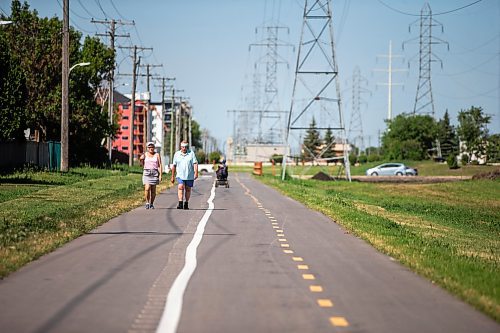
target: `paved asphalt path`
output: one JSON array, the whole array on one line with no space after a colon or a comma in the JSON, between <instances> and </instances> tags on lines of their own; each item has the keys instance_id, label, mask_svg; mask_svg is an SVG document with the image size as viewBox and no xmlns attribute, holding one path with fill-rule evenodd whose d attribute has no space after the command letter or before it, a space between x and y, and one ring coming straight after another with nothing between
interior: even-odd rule
<instances>
[{"instance_id":1,"label":"paved asphalt path","mask_svg":"<svg viewBox=\"0 0 500 333\"><path fill-rule=\"evenodd\" d=\"M219 333L232 332L419 332L500 332L500 325L453 297L428 281L414 274L387 256L381 254L321 214L310 210L243 174L231 174L230 179L231 188L215 188L214 209L207 211L213 184L212 177L202 177L196 183L188 211L175 209L177 202L175 189L168 190L157 197L156 210L135 209L112 220L100 227L21 269L0 282L0 332L155 332L160 322L172 322L171 317L163 317L167 295L179 288L171 286L185 266L186 249L194 238L197 228L204 216L209 216L196 253L196 268L188 278L181 304L169 301L166 307L179 309L176 331L188 333L207 332Z\"/></svg>"}]
</instances>

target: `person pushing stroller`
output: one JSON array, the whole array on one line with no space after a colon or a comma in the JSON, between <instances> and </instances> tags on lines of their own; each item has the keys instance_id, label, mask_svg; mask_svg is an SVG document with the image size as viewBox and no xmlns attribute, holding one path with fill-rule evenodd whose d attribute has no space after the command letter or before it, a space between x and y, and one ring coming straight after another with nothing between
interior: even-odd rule
<instances>
[{"instance_id":1,"label":"person pushing stroller","mask_svg":"<svg viewBox=\"0 0 500 333\"><path fill-rule=\"evenodd\" d=\"M229 187L229 183L227 179L228 177L228 166L226 165L226 161L224 158L220 163L217 168L216 175L217 178L215 186L218 187L219 185L223 185L227 188Z\"/></svg>"}]
</instances>

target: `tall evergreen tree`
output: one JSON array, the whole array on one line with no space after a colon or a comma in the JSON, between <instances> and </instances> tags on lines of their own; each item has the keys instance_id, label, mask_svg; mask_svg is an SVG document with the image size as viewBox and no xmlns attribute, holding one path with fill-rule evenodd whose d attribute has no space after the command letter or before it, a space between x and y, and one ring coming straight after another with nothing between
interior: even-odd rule
<instances>
[{"instance_id":1,"label":"tall evergreen tree","mask_svg":"<svg viewBox=\"0 0 500 333\"><path fill-rule=\"evenodd\" d=\"M320 134L316 127L316 122L313 116L312 122L306 132L306 135L303 142L304 152L304 159L309 160L314 159L322 142L321 141Z\"/></svg>"},{"instance_id":2,"label":"tall evergreen tree","mask_svg":"<svg viewBox=\"0 0 500 333\"><path fill-rule=\"evenodd\" d=\"M335 149L335 138L332 131L330 127L328 127L325 133L323 141L325 148L323 149L326 149L322 156L322 157L326 158L330 158L335 156L334 147Z\"/></svg>"},{"instance_id":3,"label":"tall evergreen tree","mask_svg":"<svg viewBox=\"0 0 500 333\"><path fill-rule=\"evenodd\" d=\"M441 151L442 157L445 159L451 154L458 152L458 142L456 133L454 127L450 123L450 118L447 109L443 118L437 124L437 139L439 140Z\"/></svg>"}]
</instances>

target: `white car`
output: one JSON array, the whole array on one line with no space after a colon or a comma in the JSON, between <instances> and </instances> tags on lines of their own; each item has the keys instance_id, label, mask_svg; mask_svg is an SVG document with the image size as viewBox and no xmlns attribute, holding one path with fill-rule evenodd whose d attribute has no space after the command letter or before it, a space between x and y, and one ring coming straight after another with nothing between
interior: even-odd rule
<instances>
[{"instance_id":1,"label":"white car","mask_svg":"<svg viewBox=\"0 0 500 333\"><path fill-rule=\"evenodd\" d=\"M409 167L402 163L386 163L379 165L369 169L365 172L367 176L398 176L409 175L414 176L418 175L417 169Z\"/></svg>"}]
</instances>

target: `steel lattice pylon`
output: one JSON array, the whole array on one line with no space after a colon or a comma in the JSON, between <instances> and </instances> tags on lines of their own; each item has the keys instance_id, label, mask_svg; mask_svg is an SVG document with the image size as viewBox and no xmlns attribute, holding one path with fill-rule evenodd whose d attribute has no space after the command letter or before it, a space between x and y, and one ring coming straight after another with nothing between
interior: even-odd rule
<instances>
[{"instance_id":1,"label":"steel lattice pylon","mask_svg":"<svg viewBox=\"0 0 500 333\"><path fill-rule=\"evenodd\" d=\"M330 129L335 135L335 144L341 144L343 154L336 159L342 159L347 180L351 180L345 127L341 101L335 50L331 5L331 0L305 0L302 29L298 51L294 83L286 133L286 142L290 150L294 133L301 133L307 129L311 129L310 125L312 118L320 125L313 129L320 132ZM314 161L318 161L327 150L332 147L324 147L320 152L307 151ZM294 154L290 151L284 157L282 179L285 179L288 158Z\"/></svg>"},{"instance_id":2,"label":"steel lattice pylon","mask_svg":"<svg viewBox=\"0 0 500 333\"><path fill-rule=\"evenodd\" d=\"M440 62L442 67L442 60L432 52L432 45L439 44L447 44L449 50L449 46L447 42L433 36L433 28L439 26L443 33L443 28L442 24L432 18L432 11L429 4L427 2L421 10L420 19L411 24L419 23L420 30L419 43L419 76L416 95L413 110L413 114L428 114L435 118L435 112L431 81L431 64L436 61Z\"/></svg>"},{"instance_id":3,"label":"steel lattice pylon","mask_svg":"<svg viewBox=\"0 0 500 333\"><path fill-rule=\"evenodd\" d=\"M352 84L352 109L348 133L348 137L352 143L356 145L358 149L358 157L362 150L363 152L365 147L364 140L363 127L362 123L361 108L361 103L364 102L361 97L361 93L368 92L368 90L362 87L362 83L367 83L368 81L361 74L360 70L358 66L356 66L353 73Z\"/></svg>"}]
</instances>

